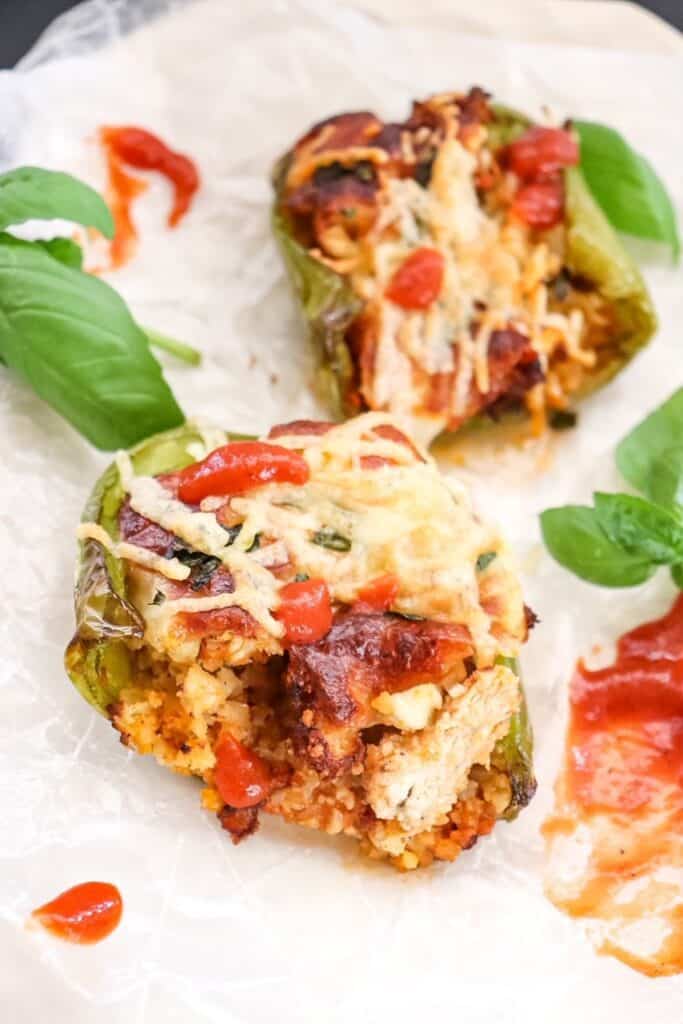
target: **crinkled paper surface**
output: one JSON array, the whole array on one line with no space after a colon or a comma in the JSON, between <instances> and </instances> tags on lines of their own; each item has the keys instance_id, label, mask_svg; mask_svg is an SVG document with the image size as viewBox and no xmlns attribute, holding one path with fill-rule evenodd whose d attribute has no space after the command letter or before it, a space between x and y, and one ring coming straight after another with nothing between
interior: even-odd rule
<instances>
[{"instance_id":1,"label":"crinkled paper surface","mask_svg":"<svg viewBox=\"0 0 683 1024\"><path fill-rule=\"evenodd\" d=\"M519 551L529 602L542 617L523 660L537 739L538 796L527 812L452 865L405 876L356 861L353 845L266 821L257 837L237 848L199 805L199 787L125 751L108 725L77 696L62 670L62 652L72 627L73 532L87 491L105 462L14 377L0 370L0 638L0 999L3 1021L102 1024L319 1022L334 1024L441 1019L486 1024L678 1022L683 1014L683 979L650 981L593 952L580 925L563 917L543 898L540 824L552 804L552 784L561 758L567 682L576 656L667 607L673 593L664 573L639 591L608 592L577 582L553 563L540 547L537 512L550 504L585 500L593 490L619 487L611 452L624 431L683 381L681 275L659 260L646 271L662 318L656 342L606 389L583 405L578 429L530 449L470 455L461 473L472 483L479 508L499 521ZM653 161L682 209L680 128L681 62L676 57L515 43L464 35L447 18L392 29L352 10L293 0L108 3L95 1L65 21L18 73L0 75L0 166L31 162L69 170L102 187L104 166L94 136L99 124L128 122L149 127L198 159L205 185L191 214L175 233L162 228L169 192L156 180L136 209L142 240L136 261L112 277L142 322L201 345L206 357L198 370L167 363L168 376L186 411L246 432L317 411L306 387L310 364L268 224L270 162L311 122L339 109L372 107L388 117L403 117L412 96L481 82L505 101L538 115L542 106L616 125ZM95 877L119 884L127 909L115 935L97 948L70 947L24 926L29 910L68 886ZM172 13L142 28L142 11L165 9ZM118 37L121 24L134 33L95 53L95 45Z\"/></svg>"}]
</instances>

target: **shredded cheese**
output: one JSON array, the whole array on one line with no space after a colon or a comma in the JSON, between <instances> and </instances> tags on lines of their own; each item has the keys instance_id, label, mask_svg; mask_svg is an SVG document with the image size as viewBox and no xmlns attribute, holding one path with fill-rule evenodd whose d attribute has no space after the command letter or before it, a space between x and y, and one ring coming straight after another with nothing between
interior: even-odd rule
<instances>
[{"instance_id":1,"label":"shredded cheese","mask_svg":"<svg viewBox=\"0 0 683 1024\"><path fill-rule=\"evenodd\" d=\"M365 373L360 388L369 407L411 417L411 429L429 441L448 424L456 425L491 392L489 343L492 331L511 326L529 340L545 370L554 353L560 352L577 365L588 369L595 365L595 353L581 346L587 328L581 311L548 313L547 284L563 266L556 241L532 242L527 227L502 213L488 213L475 188L477 171L491 163L491 151L486 148L486 130L467 133L465 145L457 136L457 104L451 104L445 119L445 134L438 142L428 188L411 178L396 178L389 169L381 177L377 220L364 242L365 256L348 268L353 289L366 301L364 316L374 335L372 371ZM402 309L384 296L391 276L410 254L421 245L437 249L444 259L444 281L439 299L426 312ZM454 373L450 392L434 410L429 382L435 374ZM529 398L532 405L550 396L544 388ZM444 113L437 97L427 101Z\"/></svg>"},{"instance_id":2,"label":"shredded cheese","mask_svg":"<svg viewBox=\"0 0 683 1024\"><path fill-rule=\"evenodd\" d=\"M162 605L146 611L156 639L170 629L174 615L238 606L250 614L269 637L279 641L284 631L277 618L282 582L270 569L289 565L288 580L297 572L326 582L333 603L352 605L367 582L389 572L402 582L394 607L395 611L467 626L480 665L492 664L500 647L500 630L482 605L477 560L482 551L496 551L501 599L512 650L515 635L524 636L523 603L509 559L496 533L475 518L463 488L442 478L429 454L373 432L386 424L402 430L402 424L383 413L369 413L332 427L323 434L278 436L276 444L301 452L309 465L310 479L301 485L270 483L234 497L219 496L241 527L238 535L232 538L215 518L213 501L204 500L205 511L193 510L172 496L155 477L136 476L127 455L119 454L117 463L132 509L170 532L192 548L219 559L233 575L234 591L210 596L168 596ZM115 548L120 557L149 566L170 578L187 578L187 566L173 566L174 561ZM385 466L362 462L368 455L391 461ZM262 546L252 546L259 535Z\"/></svg>"},{"instance_id":3,"label":"shredded cheese","mask_svg":"<svg viewBox=\"0 0 683 1024\"><path fill-rule=\"evenodd\" d=\"M180 581L187 579L191 572L190 568L175 558L166 559L152 551L124 541L115 542L101 525L93 522L81 523L77 529L77 538L82 541L89 539L95 540L115 557L131 561L148 569L159 573L169 579Z\"/></svg>"}]
</instances>

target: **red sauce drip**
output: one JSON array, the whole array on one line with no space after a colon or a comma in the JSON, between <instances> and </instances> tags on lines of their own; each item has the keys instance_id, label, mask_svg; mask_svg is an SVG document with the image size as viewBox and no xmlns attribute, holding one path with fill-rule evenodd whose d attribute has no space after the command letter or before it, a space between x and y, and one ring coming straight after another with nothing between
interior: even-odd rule
<instances>
[{"instance_id":1,"label":"red sauce drip","mask_svg":"<svg viewBox=\"0 0 683 1024\"><path fill-rule=\"evenodd\" d=\"M638 627L619 639L615 664L592 672L580 661L570 686L570 713L564 770L557 783L555 812L543 828L549 847L551 868L555 844L573 838L579 828L590 835L590 858L578 887L575 883L567 890L550 873L547 887L551 900L572 916L596 919L609 925L608 937L599 949L651 977L683 972L683 882L670 872L672 868L683 873L683 594L665 617ZM633 939L633 928L645 925L656 940L643 949ZM623 932L630 927L631 939Z\"/></svg>"},{"instance_id":2,"label":"red sauce drip","mask_svg":"<svg viewBox=\"0 0 683 1024\"><path fill-rule=\"evenodd\" d=\"M100 137L106 153L108 172L107 198L115 221L115 234L111 248L111 264L113 268L122 266L134 255L138 235L132 216L132 205L137 196L147 188L147 183L127 173L123 165L160 173L172 183L174 194L172 209L168 217L168 227L175 227L187 212L200 185L200 177L195 163L186 155L173 151L159 138L146 130L131 126L106 126L100 129Z\"/></svg>"},{"instance_id":3,"label":"red sauce drip","mask_svg":"<svg viewBox=\"0 0 683 1024\"><path fill-rule=\"evenodd\" d=\"M214 780L216 788L224 801L233 808L242 809L253 807L264 801L270 793L272 786L271 774L267 764L255 751L251 750L228 733L224 733L216 750L216 765L214 771Z\"/></svg>"},{"instance_id":4,"label":"red sauce drip","mask_svg":"<svg viewBox=\"0 0 683 1024\"><path fill-rule=\"evenodd\" d=\"M110 883L100 882L87 882L75 886L60 894L56 898L33 911L32 916L47 930L59 938L78 944L91 944L99 942L111 934L119 924L123 909L123 902L118 888Z\"/></svg>"}]
</instances>

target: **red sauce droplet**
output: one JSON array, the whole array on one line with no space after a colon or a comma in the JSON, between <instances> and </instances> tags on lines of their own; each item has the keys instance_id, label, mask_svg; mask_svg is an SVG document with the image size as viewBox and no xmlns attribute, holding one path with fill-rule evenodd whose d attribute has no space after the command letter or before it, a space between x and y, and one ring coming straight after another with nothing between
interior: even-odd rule
<instances>
[{"instance_id":1,"label":"red sauce droplet","mask_svg":"<svg viewBox=\"0 0 683 1024\"><path fill-rule=\"evenodd\" d=\"M47 930L58 937L77 944L91 944L99 942L111 934L120 922L123 909L123 902L118 888L110 883L98 882L87 882L75 886L62 893L54 899L33 911L32 916Z\"/></svg>"},{"instance_id":2,"label":"red sauce droplet","mask_svg":"<svg viewBox=\"0 0 683 1024\"><path fill-rule=\"evenodd\" d=\"M216 751L216 765L214 771L214 782L221 797L230 807L242 809L256 806L269 796L272 780L268 766L262 758L228 733L223 733Z\"/></svg>"},{"instance_id":3,"label":"red sauce droplet","mask_svg":"<svg viewBox=\"0 0 683 1024\"><path fill-rule=\"evenodd\" d=\"M546 889L555 904L571 915L609 924L609 937L599 948L650 977L683 972L683 882L671 876L671 869L683 870L683 594L665 617L632 630L619 640L615 664L594 671L579 662L570 686L570 718L567 736L565 767L557 783L555 812L543 826L550 856ZM568 884L562 882L561 863L581 837L590 839L590 850L579 875ZM633 934L646 921L650 935L648 947L641 947Z\"/></svg>"},{"instance_id":4,"label":"red sauce droplet","mask_svg":"<svg viewBox=\"0 0 683 1024\"><path fill-rule=\"evenodd\" d=\"M115 221L115 234L111 248L111 267L120 267L134 255L137 241L137 230L132 218L132 205L137 196L147 188L146 182L130 175L124 170L124 165L159 172L169 180L174 190L173 206L168 218L168 227L175 227L189 209L200 184L200 177L195 163L186 155L173 151L159 138L146 130L131 126L104 126L99 133L107 156L108 180L107 198Z\"/></svg>"}]
</instances>

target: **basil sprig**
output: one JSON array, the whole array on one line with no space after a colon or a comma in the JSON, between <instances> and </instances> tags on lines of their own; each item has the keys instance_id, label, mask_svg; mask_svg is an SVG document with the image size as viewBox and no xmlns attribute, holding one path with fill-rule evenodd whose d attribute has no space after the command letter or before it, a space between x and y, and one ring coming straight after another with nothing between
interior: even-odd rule
<instances>
[{"instance_id":1,"label":"basil sprig","mask_svg":"<svg viewBox=\"0 0 683 1024\"><path fill-rule=\"evenodd\" d=\"M664 185L649 162L634 150L618 132L602 124L579 120L572 123L580 139L581 170L593 195L614 227L625 234L670 245L675 261L679 261L680 240L674 208Z\"/></svg>"},{"instance_id":2,"label":"basil sprig","mask_svg":"<svg viewBox=\"0 0 683 1024\"><path fill-rule=\"evenodd\" d=\"M556 561L583 579L606 587L627 587L643 583L662 565L669 565L675 584L683 590L683 389L680 389L625 437L617 448L616 462L624 478L644 495L594 493L594 506L566 506L547 510L541 514L542 535L547 548Z\"/></svg>"},{"instance_id":3,"label":"basil sprig","mask_svg":"<svg viewBox=\"0 0 683 1024\"><path fill-rule=\"evenodd\" d=\"M22 167L0 176L0 360L25 378L33 390L98 448L109 450L132 445L152 434L182 424L184 417L149 347L150 341L188 361L197 362L196 350L156 334L150 336L136 323L122 298L105 282L82 271L82 249L70 238L27 242L5 231L33 219L61 219L99 230L108 239L115 233L110 211L99 193L71 176L34 167Z\"/></svg>"}]
</instances>

